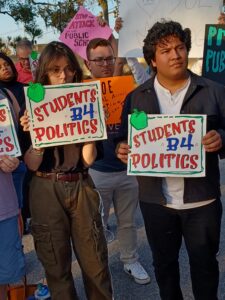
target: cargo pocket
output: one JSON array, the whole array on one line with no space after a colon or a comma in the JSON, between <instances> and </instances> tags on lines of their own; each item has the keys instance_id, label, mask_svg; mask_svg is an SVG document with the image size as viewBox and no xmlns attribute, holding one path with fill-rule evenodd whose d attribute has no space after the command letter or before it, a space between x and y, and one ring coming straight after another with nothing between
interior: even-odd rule
<instances>
[{"instance_id":1,"label":"cargo pocket","mask_svg":"<svg viewBox=\"0 0 225 300\"><path fill-rule=\"evenodd\" d=\"M51 234L49 231L49 227L46 225L36 224L32 224L31 226L31 230L34 240L34 244L37 255L39 259L42 263L44 265L55 265L56 263L56 259L53 245L52 243Z\"/></svg>"},{"instance_id":2,"label":"cargo pocket","mask_svg":"<svg viewBox=\"0 0 225 300\"><path fill-rule=\"evenodd\" d=\"M103 263L103 264L107 263L108 259L108 253L106 241L105 237L102 223L100 214L99 214L94 218L93 225L93 235L95 247L95 251L99 261Z\"/></svg>"}]
</instances>

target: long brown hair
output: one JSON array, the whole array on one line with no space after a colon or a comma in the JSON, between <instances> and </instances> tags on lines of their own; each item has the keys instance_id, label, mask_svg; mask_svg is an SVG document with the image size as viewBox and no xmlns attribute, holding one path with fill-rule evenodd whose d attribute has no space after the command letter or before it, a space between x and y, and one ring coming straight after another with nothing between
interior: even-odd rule
<instances>
[{"instance_id":1,"label":"long brown hair","mask_svg":"<svg viewBox=\"0 0 225 300\"><path fill-rule=\"evenodd\" d=\"M69 66L74 69L75 73L73 80L73 82L81 82L83 77L83 73L77 59L72 51L68 46L63 43L55 41L53 41L46 46L42 52L39 59L38 66L36 71L35 82L41 83L41 84L45 85L49 84L49 80L48 76L47 71L52 63L53 61L57 61L60 57L64 56L68 61Z\"/></svg>"}]
</instances>

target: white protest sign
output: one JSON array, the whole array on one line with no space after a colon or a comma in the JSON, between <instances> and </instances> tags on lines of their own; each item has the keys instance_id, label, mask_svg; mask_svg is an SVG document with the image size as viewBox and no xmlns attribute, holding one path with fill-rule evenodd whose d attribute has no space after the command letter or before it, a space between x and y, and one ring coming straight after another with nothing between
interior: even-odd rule
<instances>
[{"instance_id":1,"label":"white protest sign","mask_svg":"<svg viewBox=\"0 0 225 300\"><path fill-rule=\"evenodd\" d=\"M93 81L95 82L81 83L75 83L60 85L43 86L39 84L34 84L28 87L25 87L26 106L31 119L30 126L30 131L33 147L44 147L68 144L107 139L106 128L102 104L101 89L99 81Z\"/></svg>"},{"instance_id":2,"label":"white protest sign","mask_svg":"<svg viewBox=\"0 0 225 300\"><path fill-rule=\"evenodd\" d=\"M219 16L222 4L222 0L120 0L120 16L123 20L123 26L120 32L119 41L119 57L143 57L142 46L143 48L143 41L146 36L148 31L155 22L159 21L163 18L167 20L172 20L181 23L182 27L191 29L192 39L192 48L189 57L203 57L203 51L205 28L205 24L216 24Z\"/></svg>"},{"instance_id":3,"label":"white protest sign","mask_svg":"<svg viewBox=\"0 0 225 300\"><path fill-rule=\"evenodd\" d=\"M14 157L21 156L21 153L19 143L17 138L17 134L15 128L14 123L8 101L7 99L1 99L0 104L0 155L6 154Z\"/></svg>"},{"instance_id":4,"label":"white protest sign","mask_svg":"<svg viewBox=\"0 0 225 300\"><path fill-rule=\"evenodd\" d=\"M128 158L128 175L156 176L157 177L201 177L205 176L205 151L201 141L206 132L206 115L179 115L175 116L169 115L147 115L143 112L136 112L129 116L129 133L128 142L131 148L131 152Z\"/></svg>"},{"instance_id":5,"label":"white protest sign","mask_svg":"<svg viewBox=\"0 0 225 300\"><path fill-rule=\"evenodd\" d=\"M40 55L38 52L34 51L33 50L29 56L29 59L31 71L33 79L35 79L36 71L37 68Z\"/></svg>"}]
</instances>

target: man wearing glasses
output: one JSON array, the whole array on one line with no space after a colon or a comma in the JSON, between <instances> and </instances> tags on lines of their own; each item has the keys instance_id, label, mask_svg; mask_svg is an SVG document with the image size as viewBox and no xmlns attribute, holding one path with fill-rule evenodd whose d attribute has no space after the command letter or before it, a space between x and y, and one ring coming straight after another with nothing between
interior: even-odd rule
<instances>
[{"instance_id":1,"label":"man wearing glasses","mask_svg":"<svg viewBox=\"0 0 225 300\"><path fill-rule=\"evenodd\" d=\"M32 44L29 40L25 39L23 39L19 41L16 46L16 53L18 60L18 61L15 65L18 73L18 77L17 81L21 82L26 84L32 81L33 81L32 73L31 71L29 57L32 51Z\"/></svg>"},{"instance_id":2,"label":"man wearing glasses","mask_svg":"<svg viewBox=\"0 0 225 300\"><path fill-rule=\"evenodd\" d=\"M104 210L103 222L106 228L109 215L110 206L113 201L113 204L118 226L117 234L120 250L120 258L124 266L124 271L130 275L138 284L146 284L150 282L150 278L144 269L138 261L137 244L137 232L135 224L135 214L138 203L138 185L135 177L131 176L127 176L126 166L116 157L115 152L114 139L118 133L120 124L108 126L107 127L108 140L103 141L104 155L103 159L96 161L90 170L90 174L102 198ZM115 55L111 43L107 40L100 38L95 38L89 42L86 50L87 58L86 65L90 71L93 79L111 77L114 75L115 67Z\"/></svg>"}]
</instances>

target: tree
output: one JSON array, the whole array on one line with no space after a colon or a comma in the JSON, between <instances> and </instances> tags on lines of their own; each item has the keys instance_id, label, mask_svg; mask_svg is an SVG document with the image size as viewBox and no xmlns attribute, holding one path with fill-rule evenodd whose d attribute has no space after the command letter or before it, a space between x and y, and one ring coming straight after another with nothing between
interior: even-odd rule
<instances>
[{"instance_id":1,"label":"tree","mask_svg":"<svg viewBox=\"0 0 225 300\"><path fill-rule=\"evenodd\" d=\"M34 0L0 0L0 14L5 14L13 18L17 22L23 23L27 32L34 39L42 34L41 30L37 24L37 17L41 17L44 21L47 28L50 27L54 28L58 31L61 32L76 13L81 5L88 8L90 5L94 5L96 4L100 6L102 10L104 19L108 22L109 21L108 0L67 0L63 1L55 0L48 0L44 1ZM118 0L110 0L115 4L115 8L118 9Z\"/></svg>"},{"instance_id":2,"label":"tree","mask_svg":"<svg viewBox=\"0 0 225 300\"><path fill-rule=\"evenodd\" d=\"M79 7L78 6L76 2L76 1L71 0L67 0L63 2L58 2L55 4L44 4L42 1L42 4L37 4L41 2L37 2L31 1L35 4L33 5L38 5L38 10L39 14L43 19L47 28L50 27L55 28L57 31L62 32L64 28L65 28L67 24L74 16L77 12Z\"/></svg>"},{"instance_id":3,"label":"tree","mask_svg":"<svg viewBox=\"0 0 225 300\"><path fill-rule=\"evenodd\" d=\"M102 8L103 16L106 21L109 22L108 1L106 0L66 0L62 2L59 2L55 0L50 3L45 1L39 2L41 1L31 0L30 1L31 4L38 6L39 14L44 20L46 27L50 26L57 29L58 31L62 32L62 31L70 20L71 20L78 10L80 5L85 7L91 5L98 4ZM118 0L113 0L116 6L118 6Z\"/></svg>"},{"instance_id":4,"label":"tree","mask_svg":"<svg viewBox=\"0 0 225 300\"><path fill-rule=\"evenodd\" d=\"M13 38L9 36L8 35L7 39L4 39L0 38L0 52L2 52L6 54L6 55L10 55L14 53L15 53L16 45L18 41L22 39L22 37L20 36L16 36L18 37Z\"/></svg>"},{"instance_id":5,"label":"tree","mask_svg":"<svg viewBox=\"0 0 225 300\"><path fill-rule=\"evenodd\" d=\"M7 56L8 53L5 41L1 38L0 39L0 52L2 52L6 54Z\"/></svg>"},{"instance_id":6,"label":"tree","mask_svg":"<svg viewBox=\"0 0 225 300\"><path fill-rule=\"evenodd\" d=\"M26 32L30 35L32 44L35 44L36 41L35 38L41 37L43 33L41 29L37 27L36 22L34 21L32 21L24 25L25 32Z\"/></svg>"},{"instance_id":7,"label":"tree","mask_svg":"<svg viewBox=\"0 0 225 300\"><path fill-rule=\"evenodd\" d=\"M16 52L16 46L19 41L25 38L21 36L17 36L12 39L11 40L10 45L13 49L14 53Z\"/></svg>"},{"instance_id":8,"label":"tree","mask_svg":"<svg viewBox=\"0 0 225 300\"><path fill-rule=\"evenodd\" d=\"M37 8L33 5L27 0L23 1L23 2L19 1L5 0L7 1L0 0L0 14L5 14L11 17L16 21L14 22L20 22L24 24L24 28L27 33L31 36L32 40L37 37L41 36L42 32L42 31L38 26L36 20L38 12Z\"/></svg>"},{"instance_id":9,"label":"tree","mask_svg":"<svg viewBox=\"0 0 225 300\"><path fill-rule=\"evenodd\" d=\"M109 23L109 19L108 8L108 4L107 0L98 0L99 7L100 5L101 7L103 12L103 16L104 18L107 22L108 23Z\"/></svg>"}]
</instances>

